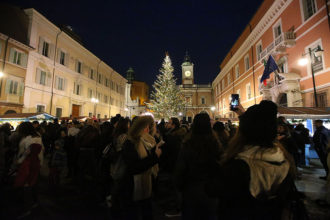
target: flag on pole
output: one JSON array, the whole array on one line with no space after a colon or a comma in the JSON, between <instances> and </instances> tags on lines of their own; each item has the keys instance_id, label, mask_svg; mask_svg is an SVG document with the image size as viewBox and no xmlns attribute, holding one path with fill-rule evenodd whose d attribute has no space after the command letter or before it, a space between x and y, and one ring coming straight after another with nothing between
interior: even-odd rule
<instances>
[{"instance_id":1,"label":"flag on pole","mask_svg":"<svg viewBox=\"0 0 330 220\"><path fill-rule=\"evenodd\" d=\"M265 65L265 60L264 62L265 68L262 76L260 80L260 82L263 82L266 87L267 84L266 79L269 79L270 78L270 74L276 70L280 70L279 69L275 61L271 55L270 55L268 60L266 64Z\"/></svg>"}]
</instances>

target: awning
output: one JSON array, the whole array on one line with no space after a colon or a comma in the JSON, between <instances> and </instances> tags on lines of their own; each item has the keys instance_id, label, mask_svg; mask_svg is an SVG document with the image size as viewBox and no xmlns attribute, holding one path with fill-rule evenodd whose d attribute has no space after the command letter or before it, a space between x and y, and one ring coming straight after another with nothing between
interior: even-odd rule
<instances>
[{"instance_id":1,"label":"awning","mask_svg":"<svg viewBox=\"0 0 330 220\"><path fill-rule=\"evenodd\" d=\"M315 119L313 120L320 119L330 119L330 108L325 108L317 107L319 108L313 107L290 107L278 106L278 115L281 116L282 116L288 119Z\"/></svg>"},{"instance_id":2,"label":"awning","mask_svg":"<svg viewBox=\"0 0 330 220\"><path fill-rule=\"evenodd\" d=\"M16 120L21 121L41 120L51 120L56 118L56 117L46 113L14 113L12 114L0 115L0 121Z\"/></svg>"}]
</instances>

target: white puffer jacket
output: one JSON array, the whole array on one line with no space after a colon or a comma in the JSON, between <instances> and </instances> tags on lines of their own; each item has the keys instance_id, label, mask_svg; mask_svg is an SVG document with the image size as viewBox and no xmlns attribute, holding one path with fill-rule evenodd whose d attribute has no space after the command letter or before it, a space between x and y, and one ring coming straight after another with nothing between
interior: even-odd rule
<instances>
[{"instance_id":1,"label":"white puffer jacket","mask_svg":"<svg viewBox=\"0 0 330 220\"><path fill-rule=\"evenodd\" d=\"M40 161L40 165L44 164L43 163L44 157L44 148L41 137L38 136L34 137L33 137L29 135L22 139L19 144L19 149L17 157L17 162L18 164L22 163L28 154L29 152L28 150L31 144L40 144L42 147L41 151L38 156Z\"/></svg>"}]
</instances>

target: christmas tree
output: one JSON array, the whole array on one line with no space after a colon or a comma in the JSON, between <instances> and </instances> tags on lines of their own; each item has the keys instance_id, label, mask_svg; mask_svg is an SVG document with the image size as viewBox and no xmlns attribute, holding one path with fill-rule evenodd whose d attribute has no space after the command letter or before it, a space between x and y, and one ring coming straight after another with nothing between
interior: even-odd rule
<instances>
[{"instance_id":1,"label":"christmas tree","mask_svg":"<svg viewBox=\"0 0 330 220\"><path fill-rule=\"evenodd\" d=\"M171 60L168 54L166 54L164 61L160 70L160 74L158 75L156 80L153 85L154 90L151 95L151 103L148 104L149 108L153 111L156 118L160 118L169 119L170 117L177 116L179 112L183 110L185 105L185 101L183 96L180 91L180 90L176 84L176 80L173 74L174 69L172 66Z\"/></svg>"}]
</instances>

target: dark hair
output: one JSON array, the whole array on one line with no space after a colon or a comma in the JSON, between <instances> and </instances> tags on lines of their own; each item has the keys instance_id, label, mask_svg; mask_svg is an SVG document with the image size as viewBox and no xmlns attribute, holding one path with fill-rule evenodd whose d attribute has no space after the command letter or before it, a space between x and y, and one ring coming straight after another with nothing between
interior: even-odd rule
<instances>
[{"instance_id":1,"label":"dark hair","mask_svg":"<svg viewBox=\"0 0 330 220\"><path fill-rule=\"evenodd\" d=\"M172 124L176 125L175 126L175 128L179 128L180 127L180 123L178 119L179 118L173 117L169 118L172 120Z\"/></svg>"},{"instance_id":2,"label":"dark hair","mask_svg":"<svg viewBox=\"0 0 330 220\"><path fill-rule=\"evenodd\" d=\"M271 101L264 100L260 102L260 104L249 107L245 113L239 117L240 121L239 129L235 136L230 140L229 145L225 153L226 157L224 158L223 163L235 157L239 153L243 151L245 146L249 145L254 146L259 146L262 148L270 148L274 146L274 141L277 135L277 108L276 104Z\"/></svg>"},{"instance_id":3,"label":"dark hair","mask_svg":"<svg viewBox=\"0 0 330 220\"><path fill-rule=\"evenodd\" d=\"M39 125L39 122L35 120L35 121L32 122L32 124L36 124Z\"/></svg>"},{"instance_id":4,"label":"dark hair","mask_svg":"<svg viewBox=\"0 0 330 220\"><path fill-rule=\"evenodd\" d=\"M93 126L90 125L86 126L80 130L81 131L77 134L76 141L77 146L81 147L82 148L94 148L97 144L99 140L99 133L98 129Z\"/></svg>"},{"instance_id":5,"label":"dark hair","mask_svg":"<svg viewBox=\"0 0 330 220\"><path fill-rule=\"evenodd\" d=\"M211 125L210 118L208 114L204 113L198 113L194 118L192 126L192 134L195 135L202 134L206 134L211 133L212 130Z\"/></svg>"},{"instance_id":6,"label":"dark hair","mask_svg":"<svg viewBox=\"0 0 330 220\"><path fill-rule=\"evenodd\" d=\"M224 126L223 122L221 122L217 121L213 126L213 130L217 132L221 132L225 130L225 126Z\"/></svg>"},{"instance_id":7,"label":"dark hair","mask_svg":"<svg viewBox=\"0 0 330 220\"><path fill-rule=\"evenodd\" d=\"M323 121L318 119L319 120L315 120L315 123L318 123L323 124Z\"/></svg>"},{"instance_id":8,"label":"dark hair","mask_svg":"<svg viewBox=\"0 0 330 220\"><path fill-rule=\"evenodd\" d=\"M114 125L119 121L120 117L112 117L110 120L111 124Z\"/></svg>"},{"instance_id":9,"label":"dark hair","mask_svg":"<svg viewBox=\"0 0 330 220\"><path fill-rule=\"evenodd\" d=\"M33 123L28 122L24 122L20 124L18 128L18 133L23 137L30 136L28 135L34 136L38 136L38 135L35 129L32 124Z\"/></svg>"},{"instance_id":10,"label":"dark hair","mask_svg":"<svg viewBox=\"0 0 330 220\"><path fill-rule=\"evenodd\" d=\"M218 139L212 130L209 115L205 113L200 113L195 116L193 121L192 130L185 138L183 142L183 146L192 147L190 148L199 154L200 161L206 161L219 160L222 153L222 146Z\"/></svg>"},{"instance_id":11,"label":"dark hair","mask_svg":"<svg viewBox=\"0 0 330 220\"><path fill-rule=\"evenodd\" d=\"M121 118L118 123L114 131L113 137L116 138L122 134L127 133L128 131L128 125L130 125L130 120L126 118Z\"/></svg>"}]
</instances>

